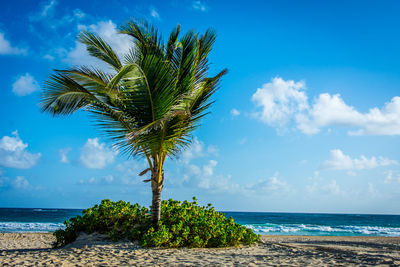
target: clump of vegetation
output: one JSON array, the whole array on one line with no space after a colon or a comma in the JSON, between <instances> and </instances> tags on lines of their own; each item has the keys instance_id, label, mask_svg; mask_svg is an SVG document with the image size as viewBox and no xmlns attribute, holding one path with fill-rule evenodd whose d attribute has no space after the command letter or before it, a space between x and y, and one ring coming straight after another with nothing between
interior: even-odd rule
<instances>
[{"instance_id":1,"label":"clump of vegetation","mask_svg":"<svg viewBox=\"0 0 400 267\"><path fill-rule=\"evenodd\" d=\"M56 247L62 246L72 242L76 239L80 232L84 232L88 234L96 232L108 235L114 241L127 239L133 241L138 240L143 247L162 247L167 248L190 247L225 247L242 245L249 245L259 241L259 236L255 234L252 230L235 223L232 218L226 218L224 214L216 211L210 204L205 207L199 205L194 197L192 202L184 201L182 202L173 200L163 201L161 209L161 217L156 228L152 227L151 216L148 209L137 204L132 205L128 202L121 201L115 202L108 200L103 200L100 205L84 210L82 216L78 216L64 222L66 228L55 231L56 241L54 245Z\"/></svg>"},{"instance_id":2,"label":"clump of vegetation","mask_svg":"<svg viewBox=\"0 0 400 267\"><path fill-rule=\"evenodd\" d=\"M151 228L149 229L142 239L142 245L146 247L220 247L237 246L241 244L251 244L259 240L259 236L253 233L250 229L235 223L231 217L227 219L223 213L217 212L210 204L205 207L199 206L195 198L193 198L193 202L186 201L182 202L173 200L163 201L161 216L158 232Z\"/></svg>"},{"instance_id":3,"label":"clump of vegetation","mask_svg":"<svg viewBox=\"0 0 400 267\"><path fill-rule=\"evenodd\" d=\"M107 199L101 201L101 205L95 205L94 207L86 209L82 212L82 216L79 215L64 222L65 226L65 230L61 229L54 232L56 238L55 247L63 246L74 241L82 231L88 234L95 232L108 235L112 240L116 241L121 239L140 240L150 226L149 215L148 209L137 204L132 205L128 202L121 201L113 202Z\"/></svg>"}]
</instances>

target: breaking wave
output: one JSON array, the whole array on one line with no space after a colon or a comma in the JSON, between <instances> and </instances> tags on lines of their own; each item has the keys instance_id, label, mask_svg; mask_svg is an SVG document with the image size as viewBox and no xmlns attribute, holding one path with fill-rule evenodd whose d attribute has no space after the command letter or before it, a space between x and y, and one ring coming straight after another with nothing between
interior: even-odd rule
<instances>
[{"instance_id":1,"label":"breaking wave","mask_svg":"<svg viewBox=\"0 0 400 267\"><path fill-rule=\"evenodd\" d=\"M302 224L288 224L284 225L272 224L267 223L265 224L246 224L245 226L251 229L258 234L277 235L314 235L321 236L325 235L330 236L400 236L400 227L392 227L370 226L353 226L349 225L339 226L308 225Z\"/></svg>"},{"instance_id":2,"label":"breaking wave","mask_svg":"<svg viewBox=\"0 0 400 267\"><path fill-rule=\"evenodd\" d=\"M7 233L14 232L52 232L59 229L64 229L64 224L60 223L50 223L28 222L0 222L0 232L9 232Z\"/></svg>"}]
</instances>

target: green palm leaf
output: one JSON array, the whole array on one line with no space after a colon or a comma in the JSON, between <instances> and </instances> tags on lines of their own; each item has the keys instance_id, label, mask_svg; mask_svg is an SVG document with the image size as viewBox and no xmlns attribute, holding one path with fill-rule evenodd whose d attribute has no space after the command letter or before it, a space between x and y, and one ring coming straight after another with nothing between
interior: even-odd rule
<instances>
[{"instance_id":1,"label":"green palm leaf","mask_svg":"<svg viewBox=\"0 0 400 267\"><path fill-rule=\"evenodd\" d=\"M116 54L112 49L110 45L109 45L101 38L94 33L86 32L81 32L78 37L80 42L86 45L87 50L90 55L99 59L107 63L111 66L118 71L122 66L121 62Z\"/></svg>"}]
</instances>

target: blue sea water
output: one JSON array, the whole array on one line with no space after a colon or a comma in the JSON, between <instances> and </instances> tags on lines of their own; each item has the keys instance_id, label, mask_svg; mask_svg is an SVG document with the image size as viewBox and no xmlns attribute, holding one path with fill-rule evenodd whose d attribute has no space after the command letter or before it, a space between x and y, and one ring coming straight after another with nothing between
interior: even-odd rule
<instances>
[{"instance_id":1,"label":"blue sea water","mask_svg":"<svg viewBox=\"0 0 400 267\"><path fill-rule=\"evenodd\" d=\"M51 232L64 227L63 222L68 219L82 213L82 210L78 209L43 209L39 208L35 209L27 208L0 208L0 232Z\"/></svg>"},{"instance_id":2,"label":"blue sea water","mask_svg":"<svg viewBox=\"0 0 400 267\"><path fill-rule=\"evenodd\" d=\"M254 230L257 234L274 235L302 235L325 236L400 236L400 215L376 215L354 214L324 214L302 213L270 213L248 212L224 212L228 216L232 216L236 222Z\"/></svg>"},{"instance_id":3,"label":"blue sea water","mask_svg":"<svg viewBox=\"0 0 400 267\"><path fill-rule=\"evenodd\" d=\"M294 213L236 212L224 212L227 217L231 216L236 222L254 230L257 234L280 235L298 235L343 236L400 236L400 215L384 215L328 214ZM0 232L51 232L63 227L63 222L68 219L77 215L81 214L82 210L78 209L44 209L0 208Z\"/></svg>"}]
</instances>

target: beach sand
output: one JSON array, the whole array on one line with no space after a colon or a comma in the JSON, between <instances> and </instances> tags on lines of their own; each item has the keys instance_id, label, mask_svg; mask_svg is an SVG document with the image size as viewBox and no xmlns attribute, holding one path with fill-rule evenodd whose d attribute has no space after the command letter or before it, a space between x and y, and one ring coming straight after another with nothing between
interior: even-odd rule
<instances>
[{"instance_id":1,"label":"beach sand","mask_svg":"<svg viewBox=\"0 0 400 267\"><path fill-rule=\"evenodd\" d=\"M282 266L364 266L369 265L400 266L400 237L321 237L299 236L262 236L261 243L255 246L235 248L207 249L142 249L137 244L129 242L109 242L96 235L84 236L74 243L66 247L52 250L51 245L54 239L51 233L2 233L0 237L0 266Z\"/></svg>"}]
</instances>

